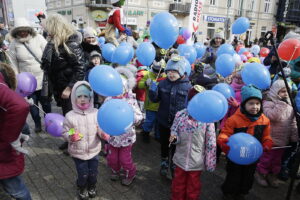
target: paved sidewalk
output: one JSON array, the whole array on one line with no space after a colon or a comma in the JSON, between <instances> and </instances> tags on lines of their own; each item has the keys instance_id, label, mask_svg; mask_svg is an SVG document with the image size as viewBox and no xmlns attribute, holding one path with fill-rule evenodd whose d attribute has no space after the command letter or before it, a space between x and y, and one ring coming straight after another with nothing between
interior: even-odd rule
<instances>
[{"instance_id":1,"label":"paved sidewalk","mask_svg":"<svg viewBox=\"0 0 300 200\"><path fill-rule=\"evenodd\" d=\"M31 139L25 146L31 153L26 158L26 169L23 175L26 184L30 190L34 200L71 200L76 199L75 177L76 178L75 166L72 159L61 152L57 147L62 143L62 139L52 137L46 133L35 134L32 130ZM171 182L163 178L159 175L159 169L160 159L159 155L160 146L156 141L152 140L150 144L144 144L141 139L140 135L137 135L137 141L134 146L133 151L134 160L137 166L138 172L136 179L131 186L127 187L121 185L119 181L115 182L110 181L109 176L110 174L104 158L100 156L98 183L97 187L99 195L95 200L168 200L170 196L170 188ZM221 200L222 198L220 187L224 179L225 173L224 168L225 160L223 157L217 169L214 173L203 173L202 178L202 189L201 200ZM284 200L287 189L287 183L282 183L278 189L266 188L259 187L255 184L246 200ZM6 200L10 199L0 188L0 200ZM294 194L292 200L300 200L300 195ZM35 126L29 116L28 121L31 128ZM53 112L58 111L56 107Z\"/></svg>"}]
</instances>

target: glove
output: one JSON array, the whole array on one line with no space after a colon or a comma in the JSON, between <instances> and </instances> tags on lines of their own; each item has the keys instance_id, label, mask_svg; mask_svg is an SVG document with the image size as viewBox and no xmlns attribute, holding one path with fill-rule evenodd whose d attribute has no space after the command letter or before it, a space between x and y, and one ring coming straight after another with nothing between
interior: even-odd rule
<instances>
[{"instance_id":1,"label":"glove","mask_svg":"<svg viewBox=\"0 0 300 200\"><path fill-rule=\"evenodd\" d=\"M111 136L103 132L102 133L101 131L100 136L103 140L108 141L110 137Z\"/></svg>"},{"instance_id":2,"label":"glove","mask_svg":"<svg viewBox=\"0 0 300 200\"><path fill-rule=\"evenodd\" d=\"M124 31L122 32L124 33L128 36L132 36L132 31L128 28L126 27Z\"/></svg>"},{"instance_id":3,"label":"glove","mask_svg":"<svg viewBox=\"0 0 300 200\"><path fill-rule=\"evenodd\" d=\"M158 82L152 81L151 82L149 90L150 88L150 90L155 92L156 90L157 92L157 86L158 88L157 83Z\"/></svg>"},{"instance_id":4,"label":"glove","mask_svg":"<svg viewBox=\"0 0 300 200\"><path fill-rule=\"evenodd\" d=\"M147 85L145 86L150 86L150 85L152 81L152 79L148 78L145 83Z\"/></svg>"},{"instance_id":5,"label":"glove","mask_svg":"<svg viewBox=\"0 0 300 200\"><path fill-rule=\"evenodd\" d=\"M273 143L271 140L268 140L264 142L263 145L263 150L264 152L268 152L272 149Z\"/></svg>"},{"instance_id":6,"label":"glove","mask_svg":"<svg viewBox=\"0 0 300 200\"><path fill-rule=\"evenodd\" d=\"M29 98L27 98L25 99L30 106L34 105L34 102L32 98L27 99Z\"/></svg>"},{"instance_id":7,"label":"glove","mask_svg":"<svg viewBox=\"0 0 300 200\"><path fill-rule=\"evenodd\" d=\"M11 143L11 146L17 151L24 154L29 154L28 150L27 150L22 147L22 143L21 140L23 141L27 141L29 140L29 136L24 134L20 134L18 138L18 139Z\"/></svg>"},{"instance_id":8,"label":"glove","mask_svg":"<svg viewBox=\"0 0 300 200\"><path fill-rule=\"evenodd\" d=\"M220 139L218 140L218 144L223 152L227 155L230 149L230 146L227 145L228 139L229 138L223 138L225 139Z\"/></svg>"},{"instance_id":9,"label":"glove","mask_svg":"<svg viewBox=\"0 0 300 200\"><path fill-rule=\"evenodd\" d=\"M228 97L228 104L233 107L238 107L239 106L239 102L237 102L237 101L234 97L230 97L229 99Z\"/></svg>"}]
</instances>

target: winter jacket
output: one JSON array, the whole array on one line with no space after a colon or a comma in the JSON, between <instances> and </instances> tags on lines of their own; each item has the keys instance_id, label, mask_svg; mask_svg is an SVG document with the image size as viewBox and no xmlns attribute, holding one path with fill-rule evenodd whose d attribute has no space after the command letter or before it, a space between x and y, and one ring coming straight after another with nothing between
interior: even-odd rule
<instances>
[{"instance_id":1,"label":"winter jacket","mask_svg":"<svg viewBox=\"0 0 300 200\"><path fill-rule=\"evenodd\" d=\"M171 127L172 124L174 119L177 112L185 108L186 108L187 97L189 89L192 87L187 77L182 78L184 79L180 79L173 82L168 79L162 80L158 85L158 87L156 91L149 90L149 97L151 101L160 103L158 110L157 117L158 122L162 125L166 127Z\"/></svg>"},{"instance_id":2,"label":"winter jacket","mask_svg":"<svg viewBox=\"0 0 300 200\"><path fill-rule=\"evenodd\" d=\"M272 139L270 135L270 120L263 114L261 114L259 118L255 121L251 121L246 115L242 113L240 109L239 109L226 121L225 125L221 131L220 135L218 137L218 142L222 142L222 140L228 138L235 133L244 132L254 136L257 139L263 144L267 141L272 141Z\"/></svg>"},{"instance_id":3,"label":"winter jacket","mask_svg":"<svg viewBox=\"0 0 300 200\"><path fill-rule=\"evenodd\" d=\"M78 37L75 33L66 42L66 44L69 48L72 53L68 54L63 47L64 46L59 46L58 51L59 49L59 55L55 52L54 45L50 42L48 42L42 57L42 69L48 73L49 79L52 85L53 89L53 93L55 98L58 103L61 101L61 95L63 91L67 86L72 87L78 81L84 80L85 73L84 72L84 56L83 51L80 45L77 41Z\"/></svg>"},{"instance_id":4,"label":"winter jacket","mask_svg":"<svg viewBox=\"0 0 300 200\"><path fill-rule=\"evenodd\" d=\"M138 83L138 88L142 89L146 89L146 96L144 106L145 110L154 111L158 111L159 103L155 103L150 100L149 97L149 89L147 85L146 86L146 82L149 78L154 81L155 81L157 76L156 74L150 71L147 71L143 77ZM162 74L161 74L159 79L157 79L158 82L163 81L161 80L165 79L166 75L164 73Z\"/></svg>"},{"instance_id":5,"label":"winter jacket","mask_svg":"<svg viewBox=\"0 0 300 200\"><path fill-rule=\"evenodd\" d=\"M90 105L88 109L83 111L84 110L79 109L75 102L76 98L75 93L76 89L81 85L85 85L90 86L87 82L83 81L78 81L72 89L71 98L72 106L73 110L72 110L66 114L65 119L63 126L64 129L63 138L69 142L68 151L72 157L77 158L83 160L88 160L99 154L101 147L101 142L97 132L97 128L98 124L97 119L97 114L98 110L95 108L93 108L93 96L91 99ZM74 142L71 141L68 133L71 128L74 128L75 131L77 131L83 135L82 139L78 141Z\"/></svg>"},{"instance_id":6,"label":"winter jacket","mask_svg":"<svg viewBox=\"0 0 300 200\"><path fill-rule=\"evenodd\" d=\"M12 66L16 74L23 72L28 72L32 73L37 80L37 86L36 90L40 90L42 86L43 72L42 68L41 70L41 65L34 57L26 48L23 43L25 43L38 59L40 62L47 42L44 38L44 37L39 34L34 34L32 35L28 35L28 37L26 38L14 38L9 47L8 55L9 55Z\"/></svg>"},{"instance_id":7,"label":"winter jacket","mask_svg":"<svg viewBox=\"0 0 300 200\"><path fill-rule=\"evenodd\" d=\"M181 111L177 112L173 124L171 128L171 135L177 136L176 149L173 159L174 163L181 168L186 171L200 171L204 170L213 171L216 166L216 140L214 124L212 123L203 123L190 118L186 108Z\"/></svg>"},{"instance_id":8,"label":"winter jacket","mask_svg":"<svg viewBox=\"0 0 300 200\"><path fill-rule=\"evenodd\" d=\"M270 119L271 123L271 136L275 147L276 146L283 146L287 145L290 141L293 142L298 142L298 134L296 121L291 103L288 100L287 102L280 100L280 98L277 94L281 88L275 86L280 82L282 87L284 84L283 80L277 80L272 86L267 96L267 99L263 103L263 110L265 115Z\"/></svg>"},{"instance_id":9,"label":"winter jacket","mask_svg":"<svg viewBox=\"0 0 300 200\"><path fill-rule=\"evenodd\" d=\"M134 89L134 93L136 93L136 98L138 101L142 101L144 102L146 98L146 89L144 88L139 88L139 86ZM139 83L142 79L148 72L149 71L142 69L144 70L138 70L136 76L136 80L138 86Z\"/></svg>"},{"instance_id":10,"label":"winter jacket","mask_svg":"<svg viewBox=\"0 0 300 200\"><path fill-rule=\"evenodd\" d=\"M4 179L14 177L19 175L23 173L24 169L24 155L18 152L12 147L10 143L14 141L18 138L25 123L27 116L29 112L29 106L27 102L15 92L8 87L4 81L3 73L0 73L0 133L0 179Z\"/></svg>"},{"instance_id":11,"label":"winter jacket","mask_svg":"<svg viewBox=\"0 0 300 200\"><path fill-rule=\"evenodd\" d=\"M202 62L206 64L210 64L215 70L215 63L217 56L217 51L220 46L215 46L217 45L212 44L212 41L211 44L209 47L208 46L204 55L201 59L201 63Z\"/></svg>"},{"instance_id":12,"label":"winter jacket","mask_svg":"<svg viewBox=\"0 0 300 200\"><path fill-rule=\"evenodd\" d=\"M133 144L136 140L136 136L135 125L138 125L143 119L143 115L139 107L135 96L136 95L131 92L127 92L129 93L125 93L123 96L119 97L107 97L105 100L105 102L109 101L109 100L117 98L120 99L125 100L128 104L132 106L134 113L134 124L129 128L127 132L121 135L117 136L110 136L109 140L108 141L109 144L115 147L125 147Z\"/></svg>"},{"instance_id":13,"label":"winter jacket","mask_svg":"<svg viewBox=\"0 0 300 200\"><path fill-rule=\"evenodd\" d=\"M101 56L101 50L99 46L97 45L99 44L91 44L84 42L81 43L81 44L84 54L84 58L86 65L88 65L90 61L90 53L93 51L97 51Z\"/></svg>"}]
</instances>

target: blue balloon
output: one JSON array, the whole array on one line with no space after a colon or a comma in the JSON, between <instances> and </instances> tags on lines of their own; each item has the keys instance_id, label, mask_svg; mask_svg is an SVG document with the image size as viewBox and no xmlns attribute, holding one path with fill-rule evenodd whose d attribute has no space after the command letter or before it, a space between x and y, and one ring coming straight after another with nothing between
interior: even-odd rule
<instances>
[{"instance_id":1,"label":"blue balloon","mask_svg":"<svg viewBox=\"0 0 300 200\"><path fill-rule=\"evenodd\" d=\"M234 71L235 67L235 62L232 55L227 54L222 54L222 55L217 57L215 65L216 65L216 72L225 77L229 76Z\"/></svg>"},{"instance_id":2,"label":"blue balloon","mask_svg":"<svg viewBox=\"0 0 300 200\"><path fill-rule=\"evenodd\" d=\"M238 53L240 55L244 54L242 53L249 51L245 48L241 48Z\"/></svg>"},{"instance_id":3,"label":"blue balloon","mask_svg":"<svg viewBox=\"0 0 300 200\"><path fill-rule=\"evenodd\" d=\"M144 42L140 44L136 50L136 55L138 60L142 65L146 66L150 66L152 64L155 57L156 53L154 46L150 43L148 42Z\"/></svg>"},{"instance_id":4,"label":"blue balloon","mask_svg":"<svg viewBox=\"0 0 300 200\"><path fill-rule=\"evenodd\" d=\"M112 56L112 62L117 63L121 65L125 65L129 63L133 57L134 55L134 51L132 47L128 45L119 45L115 51L114 52Z\"/></svg>"},{"instance_id":5,"label":"blue balloon","mask_svg":"<svg viewBox=\"0 0 300 200\"><path fill-rule=\"evenodd\" d=\"M98 39L98 43L102 45L105 43L105 37L99 37Z\"/></svg>"},{"instance_id":6,"label":"blue balloon","mask_svg":"<svg viewBox=\"0 0 300 200\"><path fill-rule=\"evenodd\" d=\"M252 84L254 85L260 89L267 89L270 87L271 83L271 79L269 71L265 66L259 63L246 63L244 67L241 72L242 79L245 84L250 85L248 84Z\"/></svg>"},{"instance_id":7,"label":"blue balloon","mask_svg":"<svg viewBox=\"0 0 300 200\"><path fill-rule=\"evenodd\" d=\"M191 72L191 65L187 59L186 58L182 58L184 59L185 69L185 73L188 75L186 76L190 76Z\"/></svg>"},{"instance_id":8,"label":"blue balloon","mask_svg":"<svg viewBox=\"0 0 300 200\"><path fill-rule=\"evenodd\" d=\"M184 56L189 62L191 64L193 64L197 57L197 53L196 50L193 46L185 44L180 44L182 45L179 45L178 49L180 56Z\"/></svg>"},{"instance_id":9,"label":"blue balloon","mask_svg":"<svg viewBox=\"0 0 300 200\"><path fill-rule=\"evenodd\" d=\"M223 44L218 48L217 52L217 56L221 56L223 54L227 54L234 55L235 53L233 46L229 44Z\"/></svg>"},{"instance_id":10,"label":"blue balloon","mask_svg":"<svg viewBox=\"0 0 300 200\"><path fill-rule=\"evenodd\" d=\"M112 62L112 56L114 52L116 49L116 48L113 44L109 43L107 43L103 45L102 48L102 54L105 60L110 61L108 62Z\"/></svg>"},{"instance_id":11,"label":"blue balloon","mask_svg":"<svg viewBox=\"0 0 300 200\"><path fill-rule=\"evenodd\" d=\"M119 46L128 46L128 47L130 50L130 55L129 53L130 56L128 57L132 58L130 60L133 58L134 54L134 49L132 45L132 44L129 43L124 41L125 42L121 42Z\"/></svg>"},{"instance_id":12,"label":"blue balloon","mask_svg":"<svg viewBox=\"0 0 300 200\"><path fill-rule=\"evenodd\" d=\"M180 27L179 34L179 35L183 35L184 31L188 29L183 27L181 29Z\"/></svg>"},{"instance_id":13,"label":"blue balloon","mask_svg":"<svg viewBox=\"0 0 300 200\"><path fill-rule=\"evenodd\" d=\"M233 162L237 164L244 165L248 165L257 161L261 156L263 152L263 149L261 144L256 138L251 135L247 133L236 133L229 137L228 146L230 146L230 149L228 154L228 158Z\"/></svg>"},{"instance_id":14,"label":"blue balloon","mask_svg":"<svg viewBox=\"0 0 300 200\"><path fill-rule=\"evenodd\" d=\"M201 93L196 94L190 101L187 108L189 114L195 119L202 122L207 123L212 123L220 120L224 117L228 110L228 103L225 97L220 93L216 91L210 90L208 90Z\"/></svg>"},{"instance_id":15,"label":"blue balloon","mask_svg":"<svg viewBox=\"0 0 300 200\"><path fill-rule=\"evenodd\" d=\"M173 46L177 39L179 34L178 25L177 19L171 14L167 12L162 12L157 14L156 14L153 18L150 25L150 35L152 40L161 48L167 49Z\"/></svg>"},{"instance_id":16,"label":"blue balloon","mask_svg":"<svg viewBox=\"0 0 300 200\"><path fill-rule=\"evenodd\" d=\"M97 118L99 126L102 130L108 134L113 136L117 136L126 133L129 127L130 128L131 127L134 121L134 113L132 107L126 101L119 99L111 99L103 104L100 108L97 115Z\"/></svg>"},{"instance_id":17,"label":"blue balloon","mask_svg":"<svg viewBox=\"0 0 300 200\"><path fill-rule=\"evenodd\" d=\"M115 32L116 38L119 38L120 34L119 35L119 30L116 28L115 27Z\"/></svg>"},{"instance_id":18,"label":"blue balloon","mask_svg":"<svg viewBox=\"0 0 300 200\"><path fill-rule=\"evenodd\" d=\"M203 44L199 42L198 42L194 44L194 48L196 49L197 54L197 58L201 58L205 54L206 50L207 47Z\"/></svg>"},{"instance_id":19,"label":"blue balloon","mask_svg":"<svg viewBox=\"0 0 300 200\"><path fill-rule=\"evenodd\" d=\"M217 91L224 95L225 98L227 99L231 97L234 97L235 99L235 93L233 89L229 84L224 83L220 83L216 85L212 88L212 90Z\"/></svg>"},{"instance_id":20,"label":"blue balloon","mask_svg":"<svg viewBox=\"0 0 300 200\"><path fill-rule=\"evenodd\" d=\"M260 51L260 47L257 45L255 45L251 47L250 52L254 54L254 56L257 56L258 55Z\"/></svg>"},{"instance_id":21,"label":"blue balloon","mask_svg":"<svg viewBox=\"0 0 300 200\"><path fill-rule=\"evenodd\" d=\"M115 69L110 66L106 65L102 65L98 66L95 66L90 72L88 78L90 84L93 90L100 95L105 96L117 96L123 93L123 87L122 80L120 75Z\"/></svg>"},{"instance_id":22,"label":"blue balloon","mask_svg":"<svg viewBox=\"0 0 300 200\"><path fill-rule=\"evenodd\" d=\"M250 25L249 19L245 17L241 17L237 19L232 25L232 33L235 34L240 34L244 33L249 29Z\"/></svg>"},{"instance_id":23,"label":"blue balloon","mask_svg":"<svg viewBox=\"0 0 300 200\"><path fill-rule=\"evenodd\" d=\"M298 112L300 112L300 92L298 92L296 97L295 100Z\"/></svg>"}]
</instances>

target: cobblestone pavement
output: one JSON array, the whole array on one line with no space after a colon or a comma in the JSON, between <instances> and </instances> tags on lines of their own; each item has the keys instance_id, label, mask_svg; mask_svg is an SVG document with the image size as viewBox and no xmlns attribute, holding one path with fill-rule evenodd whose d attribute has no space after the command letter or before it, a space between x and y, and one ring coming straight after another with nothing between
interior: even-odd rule
<instances>
[{"instance_id":1,"label":"cobblestone pavement","mask_svg":"<svg viewBox=\"0 0 300 200\"><path fill-rule=\"evenodd\" d=\"M54 138L45 133L35 134L31 129L31 140L24 145L31 152L26 158L26 169L23 177L31 193L34 200L71 200L76 199L76 192L75 181L76 175L75 166L71 158L60 151L58 147L63 141L59 138ZM95 200L169 200L171 182L159 176L159 166L160 162L159 151L160 147L156 141L152 140L150 144L144 144L139 134L133 149L133 154L134 160L137 166L138 172L136 179L131 186L127 187L120 184L120 182L112 182L109 178L109 171L106 165L106 160L102 157L100 158L98 182L97 188L99 195ZM222 195L220 186L224 179L225 173L224 169L225 159L223 158L214 173L203 173L202 178L202 189L201 200L222 200ZM283 182L278 189L266 188L259 187L255 184L251 192L247 197L247 200L284 200L288 184ZM0 188L0 200L6 200L10 199ZM28 116L28 121L32 130L34 126L32 119ZM292 200L300 199L300 194L293 194ZM58 108L54 108L52 112L59 112Z\"/></svg>"}]
</instances>

